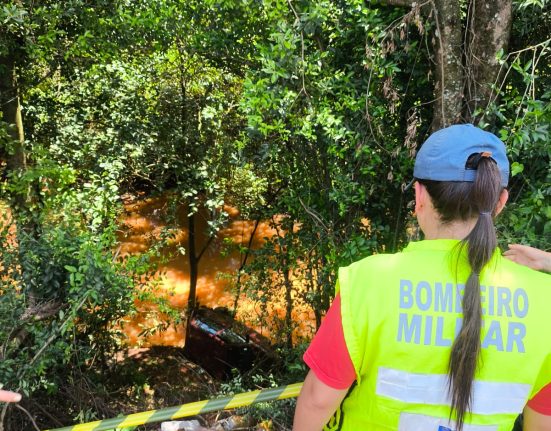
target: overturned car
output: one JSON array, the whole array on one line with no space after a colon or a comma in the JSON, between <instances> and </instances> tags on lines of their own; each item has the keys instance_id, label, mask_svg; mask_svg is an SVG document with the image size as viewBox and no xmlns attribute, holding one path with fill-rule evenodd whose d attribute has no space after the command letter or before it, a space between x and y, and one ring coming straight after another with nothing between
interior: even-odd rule
<instances>
[{"instance_id":1,"label":"overturned car","mask_svg":"<svg viewBox=\"0 0 551 431\"><path fill-rule=\"evenodd\" d=\"M235 320L226 308L213 309L201 306L192 313L186 338L184 349L185 356L202 367L214 377L220 379L231 378L233 369L245 372L256 368L264 370L268 369L276 364L277 355L273 349L269 340L258 332Z\"/></svg>"}]
</instances>

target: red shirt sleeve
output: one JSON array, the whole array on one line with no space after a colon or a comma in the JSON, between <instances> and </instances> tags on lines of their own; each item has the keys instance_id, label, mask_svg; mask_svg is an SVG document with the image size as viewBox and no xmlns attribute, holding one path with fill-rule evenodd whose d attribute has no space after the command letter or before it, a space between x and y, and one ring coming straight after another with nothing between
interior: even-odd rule
<instances>
[{"instance_id":1,"label":"red shirt sleeve","mask_svg":"<svg viewBox=\"0 0 551 431\"><path fill-rule=\"evenodd\" d=\"M305 353L303 358L305 362L315 374L317 378L327 385L335 389L346 389L351 386L356 378L355 370L346 346L342 324L341 313L341 304L340 295L337 294L322 323L317 333Z\"/></svg>"},{"instance_id":2,"label":"red shirt sleeve","mask_svg":"<svg viewBox=\"0 0 551 431\"><path fill-rule=\"evenodd\" d=\"M551 415L551 383L549 383L536 394L533 398L529 400L527 404L530 408L539 413L545 415Z\"/></svg>"}]
</instances>

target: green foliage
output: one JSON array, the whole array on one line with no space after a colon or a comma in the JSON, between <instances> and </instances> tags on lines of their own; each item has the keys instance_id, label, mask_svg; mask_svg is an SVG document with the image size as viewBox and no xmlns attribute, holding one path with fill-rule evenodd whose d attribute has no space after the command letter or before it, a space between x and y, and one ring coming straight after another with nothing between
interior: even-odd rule
<instances>
[{"instance_id":1,"label":"green foliage","mask_svg":"<svg viewBox=\"0 0 551 431\"><path fill-rule=\"evenodd\" d=\"M0 381L29 395L42 387L53 392L65 374L65 368L68 364L79 367L98 354L105 354L119 348L121 318L132 312L134 295L132 287L137 281L131 270L131 265L114 262L113 253L109 251L113 244L113 231L109 228L100 234L83 231L68 223L53 220L42 224L41 236L37 239L20 233L16 239L8 233L11 226L7 223L3 223L0 252L0 258L2 262L0 314L3 322L8 323L2 327L4 359L0 365Z\"/></svg>"},{"instance_id":2,"label":"green foliage","mask_svg":"<svg viewBox=\"0 0 551 431\"><path fill-rule=\"evenodd\" d=\"M527 22L524 10L529 9L533 13L539 8L521 3L517 12L521 16L516 22L516 28L522 35L531 34L528 46L521 46L506 56L501 55L499 59L506 78L501 85L499 104L494 103L490 108L489 115L497 117L498 133L507 146L511 161L511 180L509 185L510 199L504 215L500 221L501 240L503 244L519 242L546 249L551 248L551 149L548 144L551 137L549 126L551 118L551 71L549 59L551 55L550 40L541 40L531 27L539 22L539 28L549 25L549 12L545 11Z\"/></svg>"},{"instance_id":3,"label":"green foliage","mask_svg":"<svg viewBox=\"0 0 551 431\"><path fill-rule=\"evenodd\" d=\"M223 205L235 205L244 217L269 221L275 234L258 251L245 250L253 257L236 277L236 298L245 291L259 306L258 324L270 323L284 349L285 373L298 379L304 372L298 355L301 335L296 324L296 314L313 309L317 326L333 295L337 268L375 252L392 252L404 246L412 217L407 208L412 195L402 193L402 186L410 180L414 153L431 128L434 79L431 69L432 29L417 7L408 11L358 0L345 2L296 0L172 0L36 2L27 0L6 2L0 8L0 57L17 63L17 89L24 109L25 163L16 170L7 160L22 150L19 142L13 140L12 118L0 118L1 198L10 205L12 217L0 231L0 314L4 356L0 366L0 381L30 394L41 388L55 392L69 367L86 367L119 347L121 318L132 312L136 289L149 269L149 256L118 260L116 226L124 193L170 193L169 210L186 201L189 215L208 214L208 235L214 235L229 220ZM509 206L498 225L503 242L524 242L547 249L551 247L551 171L550 166L551 74L549 56L551 17L547 0L516 0L510 52L497 55L503 71L495 84L500 96L483 114L481 125L499 134L507 145L513 163ZM281 377L247 377L232 383L236 388L275 384ZM160 242L150 253L156 253L178 223L176 210ZM96 415L89 406L72 412L84 421ZM276 416L275 407L266 406L257 416ZM152 291L141 291L138 298L152 299ZM269 305L279 301L279 313ZM160 311L172 311L164 303ZM41 309L48 315L38 318Z\"/></svg>"},{"instance_id":4,"label":"green foliage","mask_svg":"<svg viewBox=\"0 0 551 431\"><path fill-rule=\"evenodd\" d=\"M429 113L418 103L427 98L427 79L419 46L423 41L423 29L419 16L413 13L401 18L398 10L372 8L360 1L350 2L344 8L333 2L305 2L272 2L269 14L271 32L265 42L258 45L260 68L250 71L245 82L242 110L247 114L250 140L249 148L256 150L254 156L264 168L270 187L268 193L277 194L277 202L265 210L265 219L281 214L286 216L273 221L285 234L277 238L278 244L266 243L266 255L275 257L261 265L257 258L253 264L277 273L291 272L308 286L306 293L293 290L292 296L303 298L319 314L328 304L333 293L336 268L376 251L396 249L405 238L402 207L406 205L400 188L408 179L417 137L415 130L429 123L420 116ZM272 292L268 275L259 292ZM257 283L265 276L259 275L252 283ZM289 224L298 228L290 234ZM395 19L399 24L388 26Z\"/></svg>"},{"instance_id":5,"label":"green foliage","mask_svg":"<svg viewBox=\"0 0 551 431\"><path fill-rule=\"evenodd\" d=\"M76 70L71 80L59 77L43 82L40 87L31 90L28 97L32 102L28 115L33 126L28 132L35 144L34 154L38 156L42 153L55 163L74 172L75 180L84 190L95 189L94 184L102 183L105 188L104 199L117 198L121 195L120 185L125 186L137 177L147 179L152 170L146 164L155 166L154 149L156 131L153 125L156 117L151 111L156 89L148 82L147 73L153 70L149 64L134 67L128 64L114 63L95 66L84 71ZM102 206L101 197L95 197L98 206ZM105 207L113 206L107 203Z\"/></svg>"},{"instance_id":6,"label":"green foliage","mask_svg":"<svg viewBox=\"0 0 551 431\"><path fill-rule=\"evenodd\" d=\"M292 422L296 401L295 399L282 400L258 403L255 403L250 406L238 409L236 413L239 415L246 415L252 418L254 422L260 422L263 420L268 419L276 425L276 429L283 429L288 424ZM266 375L262 374L250 373L244 376L237 373L229 382L220 383L220 395L231 395L258 390L258 388L276 388L288 384L295 383L299 380L292 380L292 376L282 374L275 376L272 374Z\"/></svg>"}]
</instances>

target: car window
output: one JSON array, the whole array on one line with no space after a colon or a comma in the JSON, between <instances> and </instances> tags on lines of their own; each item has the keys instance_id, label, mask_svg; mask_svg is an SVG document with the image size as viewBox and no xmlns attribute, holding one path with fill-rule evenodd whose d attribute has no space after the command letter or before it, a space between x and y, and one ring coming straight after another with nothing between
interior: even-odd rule
<instances>
[{"instance_id":1,"label":"car window","mask_svg":"<svg viewBox=\"0 0 551 431\"><path fill-rule=\"evenodd\" d=\"M198 319L195 319L195 322L196 326L205 332L215 335L222 329L221 327L217 327L210 322L204 322Z\"/></svg>"},{"instance_id":2,"label":"car window","mask_svg":"<svg viewBox=\"0 0 551 431\"><path fill-rule=\"evenodd\" d=\"M225 329L219 334L220 338L229 343L241 344L242 343L247 343L246 339L232 331L233 330Z\"/></svg>"}]
</instances>

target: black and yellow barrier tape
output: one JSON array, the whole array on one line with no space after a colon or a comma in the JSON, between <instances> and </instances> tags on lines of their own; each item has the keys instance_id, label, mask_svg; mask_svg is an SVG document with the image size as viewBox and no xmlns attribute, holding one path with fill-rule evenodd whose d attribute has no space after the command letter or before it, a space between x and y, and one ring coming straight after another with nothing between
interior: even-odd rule
<instances>
[{"instance_id":1,"label":"black and yellow barrier tape","mask_svg":"<svg viewBox=\"0 0 551 431\"><path fill-rule=\"evenodd\" d=\"M261 390L237 394L232 396L222 398L200 401L172 407L133 414L125 416L48 430L46 431L102 431L111 430L118 428L128 427L181 418L219 410L224 410L247 406L255 403L297 397L299 393L303 383L296 383L281 387Z\"/></svg>"}]
</instances>

